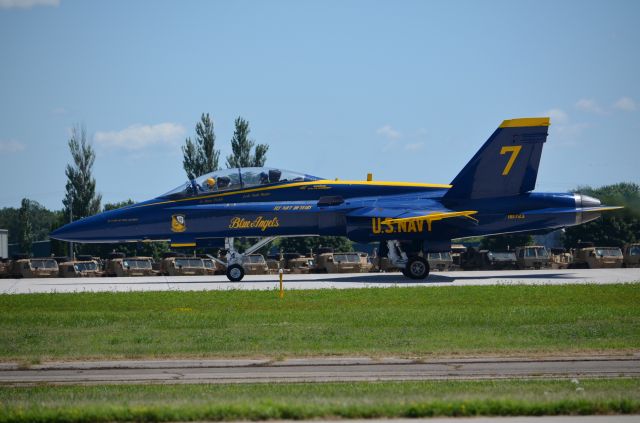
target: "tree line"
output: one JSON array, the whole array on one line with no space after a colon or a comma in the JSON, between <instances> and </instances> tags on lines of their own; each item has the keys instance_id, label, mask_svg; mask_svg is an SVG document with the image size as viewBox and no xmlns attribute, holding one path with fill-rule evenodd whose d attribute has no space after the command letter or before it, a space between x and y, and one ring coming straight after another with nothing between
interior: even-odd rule
<instances>
[{"instance_id":1,"label":"tree line","mask_svg":"<svg viewBox=\"0 0 640 423\"><path fill-rule=\"evenodd\" d=\"M24 197L19 208L7 207L0 209L0 228L9 229L9 243L17 243L23 252L31 251L33 242L46 239L50 232L70 222L102 212L115 209L135 203L131 199L102 205L102 196L97 192L93 169L96 158L95 151L87 136L86 127L77 124L73 128L67 143L72 159L65 167L66 182L62 210L49 210L36 201ZM184 144L181 148L183 155L182 166L189 180L220 169L220 150L216 148L216 138L214 130L214 123L209 113L203 113L195 126L195 136L186 138ZM231 153L226 158L226 168L247 167L260 167L265 166L269 144L260 144L250 138L250 123L240 116L235 119L234 133L230 141ZM143 255L157 258L170 248L166 242L123 244L87 244L75 246L75 252L79 253L105 256L114 249L129 255ZM289 249L306 246L317 247L319 241L325 246L344 247L346 239L338 239L334 237L315 237L308 240L290 241L284 240L283 248ZM51 240L52 252L56 255L71 255L67 243ZM240 247L250 244L245 240L239 240Z\"/></svg>"}]
</instances>

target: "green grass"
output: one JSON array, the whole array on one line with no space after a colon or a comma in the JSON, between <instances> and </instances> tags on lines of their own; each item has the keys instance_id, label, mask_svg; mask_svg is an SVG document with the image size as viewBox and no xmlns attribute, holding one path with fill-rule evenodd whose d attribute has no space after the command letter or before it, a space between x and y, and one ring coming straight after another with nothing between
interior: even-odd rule
<instances>
[{"instance_id":1,"label":"green grass","mask_svg":"<svg viewBox=\"0 0 640 423\"><path fill-rule=\"evenodd\" d=\"M343 355L426 357L436 355L519 354L637 351L640 346L640 284L532 286L489 286L288 291L281 301L276 292L244 291L44 294L0 295L0 360L30 362L55 359L170 357L209 357Z\"/></svg>"},{"instance_id":2,"label":"green grass","mask_svg":"<svg viewBox=\"0 0 640 423\"><path fill-rule=\"evenodd\" d=\"M526 381L461 381L289 384L215 385L112 385L81 387L54 387L0 388L0 422L53 422L60 421L83 422L137 421L242 420L333 418L410 417L497 415L625 414L640 412L640 379L624 379L602 380L582 380L577 384L567 381L538 380Z\"/></svg>"}]
</instances>

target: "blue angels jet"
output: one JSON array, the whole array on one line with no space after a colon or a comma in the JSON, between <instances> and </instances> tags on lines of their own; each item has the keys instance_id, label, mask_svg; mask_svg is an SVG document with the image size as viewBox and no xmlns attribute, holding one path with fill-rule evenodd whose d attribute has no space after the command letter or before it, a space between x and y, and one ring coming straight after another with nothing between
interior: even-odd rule
<instances>
[{"instance_id":1,"label":"blue angels jet","mask_svg":"<svg viewBox=\"0 0 640 423\"><path fill-rule=\"evenodd\" d=\"M154 199L89 217L69 224L53 232L50 237L60 240L87 243L112 243L169 240L173 247L211 246L223 241L227 249L227 277L237 282L244 277L243 260L246 255L280 236L322 235L347 237L353 241L363 243L378 242L392 263L411 279L423 279L430 273L425 253L450 250L451 239L473 236L558 229L595 220L604 211L617 208L602 206L598 199L579 194L534 192L541 153L548 134L549 117L505 120L501 124L450 184L334 180L272 168L239 168L216 171L196 178ZM262 240L244 253L233 250L233 237L258 237Z\"/></svg>"}]
</instances>

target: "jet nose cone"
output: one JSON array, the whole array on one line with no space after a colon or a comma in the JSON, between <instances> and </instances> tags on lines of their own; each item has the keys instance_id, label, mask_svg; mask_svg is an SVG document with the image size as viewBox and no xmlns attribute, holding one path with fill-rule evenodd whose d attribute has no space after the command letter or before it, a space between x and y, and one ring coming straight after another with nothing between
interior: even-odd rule
<instances>
[{"instance_id":1,"label":"jet nose cone","mask_svg":"<svg viewBox=\"0 0 640 423\"><path fill-rule=\"evenodd\" d=\"M577 194L576 201L576 207L586 208L591 207L597 207L601 206L601 201L598 199L587 195L581 194Z\"/></svg>"},{"instance_id":2,"label":"jet nose cone","mask_svg":"<svg viewBox=\"0 0 640 423\"><path fill-rule=\"evenodd\" d=\"M63 241L80 242L92 240L103 228L105 220L102 215L96 215L78 220L63 226L50 233L51 238Z\"/></svg>"}]
</instances>

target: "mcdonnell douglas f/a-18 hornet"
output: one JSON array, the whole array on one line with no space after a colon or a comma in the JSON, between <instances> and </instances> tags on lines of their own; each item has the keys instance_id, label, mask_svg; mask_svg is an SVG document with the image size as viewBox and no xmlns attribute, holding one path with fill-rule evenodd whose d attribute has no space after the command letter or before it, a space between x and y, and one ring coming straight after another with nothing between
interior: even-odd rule
<instances>
[{"instance_id":1,"label":"mcdonnell douglas f/a-18 hornet","mask_svg":"<svg viewBox=\"0 0 640 423\"><path fill-rule=\"evenodd\" d=\"M360 243L380 242L381 251L410 279L425 279L430 271L425 253L450 250L451 239L482 235L550 230L584 223L598 218L603 211L618 208L602 206L598 199L581 194L532 192L535 186L542 149L548 135L549 117L505 120L449 185L398 182L333 180L272 168L239 168L216 171L196 178L154 199L103 213L71 223L53 232L50 237L60 240L87 243L112 243L169 240L173 247L225 246L227 250L227 277L234 282L244 277L243 258L279 236L325 235L343 236ZM260 237L260 241L241 254L233 248L233 237Z\"/></svg>"}]
</instances>

